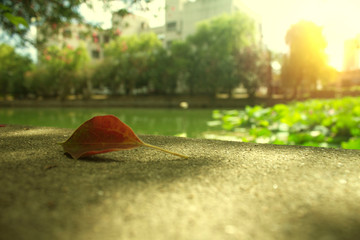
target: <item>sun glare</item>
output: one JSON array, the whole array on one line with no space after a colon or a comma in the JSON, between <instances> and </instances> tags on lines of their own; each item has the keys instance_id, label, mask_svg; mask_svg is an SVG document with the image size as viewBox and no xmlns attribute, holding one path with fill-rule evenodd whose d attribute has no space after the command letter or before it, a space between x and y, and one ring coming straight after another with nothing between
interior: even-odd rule
<instances>
[{"instance_id":1,"label":"sun glare","mask_svg":"<svg viewBox=\"0 0 360 240\"><path fill-rule=\"evenodd\" d=\"M328 55L329 59L329 64L334 67L340 70L342 69L344 53L344 44L345 40L353 38L360 33L360 29L357 24L360 20L359 14L357 12L360 8L360 4L355 1L322 1L318 3L318 5L313 7L308 18L324 28L323 32L328 44L326 51Z\"/></svg>"},{"instance_id":2,"label":"sun glare","mask_svg":"<svg viewBox=\"0 0 360 240\"><path fill-rule=\"evenodd\" d=\"M262 0L243 0L244 3L250 7L253 11L259 15L263 23L264 42L269 48L275 51L284 52L288 50L284 40L286 32L291 26L301 20L307 20L312 21L318 25L323 27L323 32L328 44L326 51L329 58L329 64L339 70L342 70L344 50L344 41L348 39L355 38L357 34L360 34L360 28L358 24L360 21L360 1L354 0L345 0L341 1L337 0L276 0L272 1Z\"/></svg>"}]
</instances>

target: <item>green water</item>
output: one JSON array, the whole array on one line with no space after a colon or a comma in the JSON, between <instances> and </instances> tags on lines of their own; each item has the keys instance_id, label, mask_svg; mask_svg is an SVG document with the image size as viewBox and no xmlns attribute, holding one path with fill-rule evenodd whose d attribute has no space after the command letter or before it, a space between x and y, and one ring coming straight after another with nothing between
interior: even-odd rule
<instances>
[{"instance_id":1,"label":"green water","mask_svg":"<svg viewBox=\"0 0 360 240\"><path fill-rule=\"evenodd\" d=\"M0 124L14 124L36 126L42 126L68 128L76 128L84 122L94 116L111 114L116 116L131 127L138 134L148 134L174 136L178 135L195 138L203 138L205 132L209 130L207 123L212 117L212 110L206 109L189 109L185 110L181 109L141 109L137 108L133 109L125 108L5 108L0 110Z\"/></svg>"}]
</instances>

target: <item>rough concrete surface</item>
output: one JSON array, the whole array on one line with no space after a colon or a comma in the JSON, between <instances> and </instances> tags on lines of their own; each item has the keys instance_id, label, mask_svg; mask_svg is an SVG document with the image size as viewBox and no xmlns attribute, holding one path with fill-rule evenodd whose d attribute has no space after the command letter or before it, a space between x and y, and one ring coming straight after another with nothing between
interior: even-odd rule
<instances>
[{"instance_id":1,"label":"rough concrete surface","mask_svg":"<svg viewBox=\"0 0 360 240\"><path fill-rule=\"evenodd\" d=\"M0 128L0 239L25 239L30 240L55 239L110 239L269 239L360 239L360 151L291 146L280 146L156 136L139 136L146 142L188 155L190 159L183 159L154 150L141 147L136 149L103 154L78 160L68 158L57 143L66 140L74 130L65 129L7 126Z\"/></svg>"}]
</instances>

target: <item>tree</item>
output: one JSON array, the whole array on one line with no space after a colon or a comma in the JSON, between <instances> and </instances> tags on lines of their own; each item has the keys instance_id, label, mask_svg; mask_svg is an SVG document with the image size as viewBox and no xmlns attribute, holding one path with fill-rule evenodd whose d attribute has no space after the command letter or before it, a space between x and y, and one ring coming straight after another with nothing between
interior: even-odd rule
<instances>
[{"instance_id":1,"label":"tree","mask_svg":"<svg viewBox=\"0 0 360 240\"><path fill-rule=\"evenodd\" d=\"M188 41L176 41L171 44L170 49L171 72L173 78L171 82L176 82L176 86L181 89L182 93L188 92L191 96L198 92L201 87L200 82L193 79L199 79L197 75L199 67L198 64L199 62L197 61L198 57L195 50L192 46Z\"/></svg>"},{"instance_id":2,"label":"tree","mask_svg":"<svg viewBox=\"0 0 360 240\"><path fill-rule=\"evenodd\" d=\"M237 57L245 52L244 49L251 46L256 46L255 40L256 40L255 24L253 20L245 14L239 13L231 15L223 15L200 24L197 29L196 33L187 40L194 48L198 59L196 61L198 66L196 75L202 78L192 78L193 81L199 81L203 87L203 91L213 96L220 91L224 91L231 93L232 89L241 83L244 79L238 72L247 71L244 64L239 65L239 61L234 61L241 59ZM236 68L243 67L240 69Z\"/></svg>"},{"instance_id":3,"label":"tree","mask_svg":"<svg viewBox=\"0 0 360 240\"><path fill-rule=\"evenodd\" d=\"M257 46L245 47L242 51L236 53L234 61L236 65L235 77L236 76L247 90L249 98L254 98L256 91L262 83L265 83L268 77L268 62L267 55Z\"/></svg>"},{"instance_id":4,"label":"tree","mask_svg":"<svg viewBox=\"0 0 360 240\"><path fill-rule=\"evenodd\" d=\"M326 67L326 58L325 49L327 45L326 41L322 33L322 28L312 22L306 21L301 21L291 26L286 35L285 40L290 49L289 54L284 61L282 69L282 80L284 85L292 88L292 98L297 98L299 88L306 91L315 90L317 81L323 68Z\"/></svg>"},{"instance_id":5,"label":"tree","mask_svg":"<svg viewBox=\"0 0 360 240\"><path fill-rule=\"evenodd\" d=\"M88 61L89 57L86 49L81 46L75 49L74 49L69 45L61 48L54 46L47 47L40 56L39 63L33 71L27 74L27 85L31 92L37 96L48 97L59 97L62 101L65 97L87 84L81 81L86 81L85 77L81 72Z\"/></svg>"},{"instance_id":6,"label":"tree","mask_svg":"<svg viewBox=\"0 0 360 240\"><path fill-rule=\"evenodd\" d=\"M99 62L94 65L94 68L93 73L91 77L92 86L97 89L106 91L108 90L112 92L112 93L116 93L118 89L119 85L117 78L117 71L116 64L117 64L114 60L109 57L106 57L106 58Z\"/></svg>"},{"instance_id":7,"label":"tree","mask_svg":"<svg viewBox=\"0 0 360 240\"><path fill-rule=\"evenodd\" d=\"M124 87L126 95L130 95L134 94L134 90L145 87L149 88L150 68L155 60L156 53L160 51L162 45L160 41L154 33L145 34L122 37L118 38L111 42L109 44L105 49L105 61L111 64L111 68L110 71L112 74L108 84L112 86L112 91L113 89L116 93L120 87Z\"/></svg>"},{"instance_id":8,"label":"tree","mask_svg":"<svg viewBox=\"0 0 360 240\"><path fill-rule=\"evenodd\" d=\"M177 67L174 59L170 52L163 48L160 48L155 54L155 59L149 67L149 79L150 89L152 93L158 94L162 94L166 95L169 94L174 95L177 87L177 82L178 78L177 71Z\"/></svg>"},{"instance_id":9,"label":"tree","mask_svg":"<svg viewBox=\"0 0 360 240\"><path fill-rule=\"evenodd\" d=\"M2 18L7 20L8 21L12 24L11 27L14 27L19 28L20 26L21 25L26 28L30 27L29 26L28 22L23 18L18 16L16 16L11 13L12 11L13 10L9 7L2 4L0 4L0 11Z\"/></svg>"},{"instance_id":10,"label":"tree","mask_svg":"<svg viewBox=\"0 0 360 240\"><path fill-rule=\"evenodd\" d=\"M28 38L27 34L30 29L26 26L26 22L28 25L32 24L36 26L46 25L53 26L53 24L60 25L75 19L81 21L83 20L78 11L79 5L84 2L82 0L54 1L41 0L23 1L17 1L5 0L3 3L3 7L0 16L0 27L10 36L18 36L22 41L22 43L29 42L34 43ZM14 24L13 18L24 19L20 24ZM51 30L51 28L47 28L47 30Z\"/></svg>"},{"instance_id":11,"label":"tree","mask_svg":"<svg viewBox=\"0 0 360 240\"><path fill-rule=\"evenodd\" d=\"M24 80L24 75L31 67L32 62L29 57L17 54L14 48L8 45L4 44L0 44L0 95L4 96L9 93L15 97L24 97L26 94L26 90Z\"/></svg>"}]
</instances>

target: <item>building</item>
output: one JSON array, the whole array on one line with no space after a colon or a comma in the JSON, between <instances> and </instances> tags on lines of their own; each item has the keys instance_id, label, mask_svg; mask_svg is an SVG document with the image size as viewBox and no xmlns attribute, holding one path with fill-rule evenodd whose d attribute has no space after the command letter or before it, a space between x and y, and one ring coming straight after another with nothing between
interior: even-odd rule
<instances>
[{"instance_id":1,"label":"building","mask_svg":"<svg viewBox=\"0 0 360 240\"><path fill-rule=\"evenodd\" d=\"M56 24L51 25L52 30L52 34L50 35L46 34L46 28L38 28L38 32L37 36L38 40L42 40L44 35L47 35L47 39L46 46L56 46L60 47L67 46L72 48L76 48L82 45L87 49L92 61L97 61L103 59L104 55L104 45L110 41L113 38L117 36L126 36L148 32L150 29L149 24L147 19L143 17L131 14L121 16L117 13L113 13L112 18L112 27L109 29L104 29L84 24L68 24L58 28Z\"/></svg>"},{"instance_id":2,"label":"building","mask_svg":"<svg viewBox=\"0 0 360 240\"><path fill-rule=\"evenodd\" d=\"M185 40L190 35L195 33L197 25L200 22L226 13L230 14L238 12L242 12L247 14L254 19L257 24L260 39L261 37L261 23L258 16L248 8L239 0L166 0L165 27L165 42L167 47L175 40Z\"/></svg>"},{"instance_id":3,"label":"building","mask_svg":"<svg viewBox=\"0 0 360 240\"><path fill-rule=\"evenodd\" d=\"M123 36L137 35L142 33L147 32L150 30L149 23L148 19L144 17L131 14L126 15L122 16L119 14L114 13L112 16L112 30L119 34Z\"/></svg>"}]
</instances>

